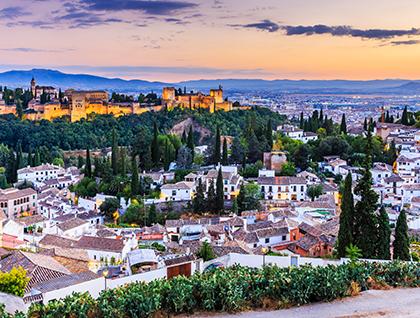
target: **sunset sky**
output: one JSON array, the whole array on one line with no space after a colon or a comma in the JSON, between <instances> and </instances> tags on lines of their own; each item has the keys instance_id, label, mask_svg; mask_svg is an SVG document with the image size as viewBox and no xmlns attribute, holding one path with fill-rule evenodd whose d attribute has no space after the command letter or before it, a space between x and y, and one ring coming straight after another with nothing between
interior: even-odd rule
<instances>
[{"instance_id":1,"label":"sunset sky","mask_svg":"<svg viewBox=\"0 0 420 318\"><path fill-rule=\"evenodd\" d=\"M214 78L366 79L385 78L420 79L420 0L254 0L81 0L0 0L0 71L13 69L52 68L71 73L87 73L111 77L134 78L149 80L173 81L189 79Z\"/></svg>"}]
</instances>

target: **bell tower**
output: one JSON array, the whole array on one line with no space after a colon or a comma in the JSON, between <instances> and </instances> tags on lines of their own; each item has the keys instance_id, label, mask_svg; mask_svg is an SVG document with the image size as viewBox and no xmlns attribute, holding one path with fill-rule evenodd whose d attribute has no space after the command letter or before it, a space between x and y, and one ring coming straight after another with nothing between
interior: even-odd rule
<instances>
[{"instance_id":1,"label":"bell tower","mask_svg":"<svg viewBox=\"0 0 420 318\"><path fill-rule=\"evenodd\" d=\"M31 84L31 91L33 98L34 98L38 97L36 95L36 82L34 78L35 77L32 77Z\"/></svg>"}]
</instances>

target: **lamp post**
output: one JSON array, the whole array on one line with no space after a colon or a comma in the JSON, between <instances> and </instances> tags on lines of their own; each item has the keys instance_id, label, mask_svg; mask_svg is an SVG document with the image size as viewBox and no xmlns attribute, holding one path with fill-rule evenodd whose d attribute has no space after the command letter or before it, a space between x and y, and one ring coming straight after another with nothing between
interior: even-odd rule
<instances>
[{"instance_id":1,"label":"lamp post","mask_svg":"<svg viewBox=\"0 0 420 318\"><path fill-rule=\"evenodd\" d=\"M108 273L109 273L107 269L105 269L102 273L102 274L104 278L105 286L105 291L107 288L107 279Z\"/></svg>"},{"instance_id":2,"label":"lamp post","mask_svg":"<svg viewBox=\"0 0 420 318\"><path fill-rule=\"evenodd\" d=\"M261 250L261 251L263 255L263 267L265 267L265 259L267 252L268 254L268 249L267 247L263 247Z\"/></svg>"}]
</instances>

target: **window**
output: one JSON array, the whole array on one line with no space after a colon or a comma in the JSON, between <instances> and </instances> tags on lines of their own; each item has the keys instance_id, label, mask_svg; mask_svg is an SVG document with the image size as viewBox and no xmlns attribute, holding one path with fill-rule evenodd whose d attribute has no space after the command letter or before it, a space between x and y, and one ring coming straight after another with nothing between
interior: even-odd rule
<instances>
[{"instance_id":1,"label":"window","mask_svg":"<svg viewBox=\"0 0 420 318\"><path fill-rule=\"evenodd\" d=\"M287 240L286 239L286 235L283 235L282 238L283 241Z\"/></svg>"},{"instance_id":2,"label":"window","mask_svg":"<svg viewBox=\"0 0 420 318\"><path fill-rule=\"evenodd\" d=\"M265 243L269 243L270 242L270 238L265 238Z\"/></svg>"},{"instance_id":3,"label":"window","mask_svg":"<svg viewBox=\"0 0 420 318\"><path fill-rule=\"evenodd\" d=\"M176 190L172 190L172 196L176 196Z\"/></svg>"}]
</instances>

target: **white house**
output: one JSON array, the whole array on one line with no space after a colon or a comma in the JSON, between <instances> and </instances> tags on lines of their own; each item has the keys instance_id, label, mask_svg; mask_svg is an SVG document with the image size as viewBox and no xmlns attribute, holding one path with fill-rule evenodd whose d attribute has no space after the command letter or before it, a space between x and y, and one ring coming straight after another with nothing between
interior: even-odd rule
<instances>
[{"instance_id":1,"label":"white house","mask_svg":"<svg viewBox=\"0 0 420 318\"><path fill-rule=\"evenodd\" d=\"M183 181L173 184L166 184L161 187L161 195L160 199L164 201L190 201L192 198L193 192L195 187L193 183Z\"/></svg>"},{"instance_id":2,"label":"white house","mask_svg":"<svg viewBox=\"0 0 420 318\"><path fill-rule=\"evenodd\" d=\"M130 239L124 240L120 239L104 238L95 237L91 236L82 236L77 242L74 247L87 251L90 260L97 261L97 262L104 261L111 262L112 259L116 261L121 261L125 260L129 252L137 247L137 241L134 237Z\"/></svg>"},{"instance_id":3,"label":"white house","mask_svg":"<svg viewBox=\"0 0 420 318\"><path fill-rule=\"evenodd\" d=\"M243 179L238 173L238 170L236 166L220 166L219 169L221 169L223 181L224 189L224 196L226 200L231 200L239 194L240 186ZM218 173L218 169L211 169L206 175L204 179L206 191L208 191L212 180L215 188L216 186L217 179Z\"/></svg>"},{"instance_id":4,"label":"white house","mask_svg":"<svg viewBox=\"0 0 420 318\"><path fill-rule=\"evenodd\" d=\"M282 200L301 201L305 200L307 188L306 180L302 177L293 177L283 176L281 177L259 177L257 182L259 185L264 199L269 200Z\"/></svg>"},{"instance_id":5,"label":"white house","mask_svg":"<svg viewBox=\"0 0 420 318\"><path fill-rule=\"evenodd\" d=\"M33 167L28 166L28 167L17 170L18 176L18 181L27 181L35 183L38 182L42 182L46 180L52 179L56 179L60 176L62 176L65 174L65 170L61 167L50 164L44 164L39 166Z\"/></svg>"}]
</instances>

